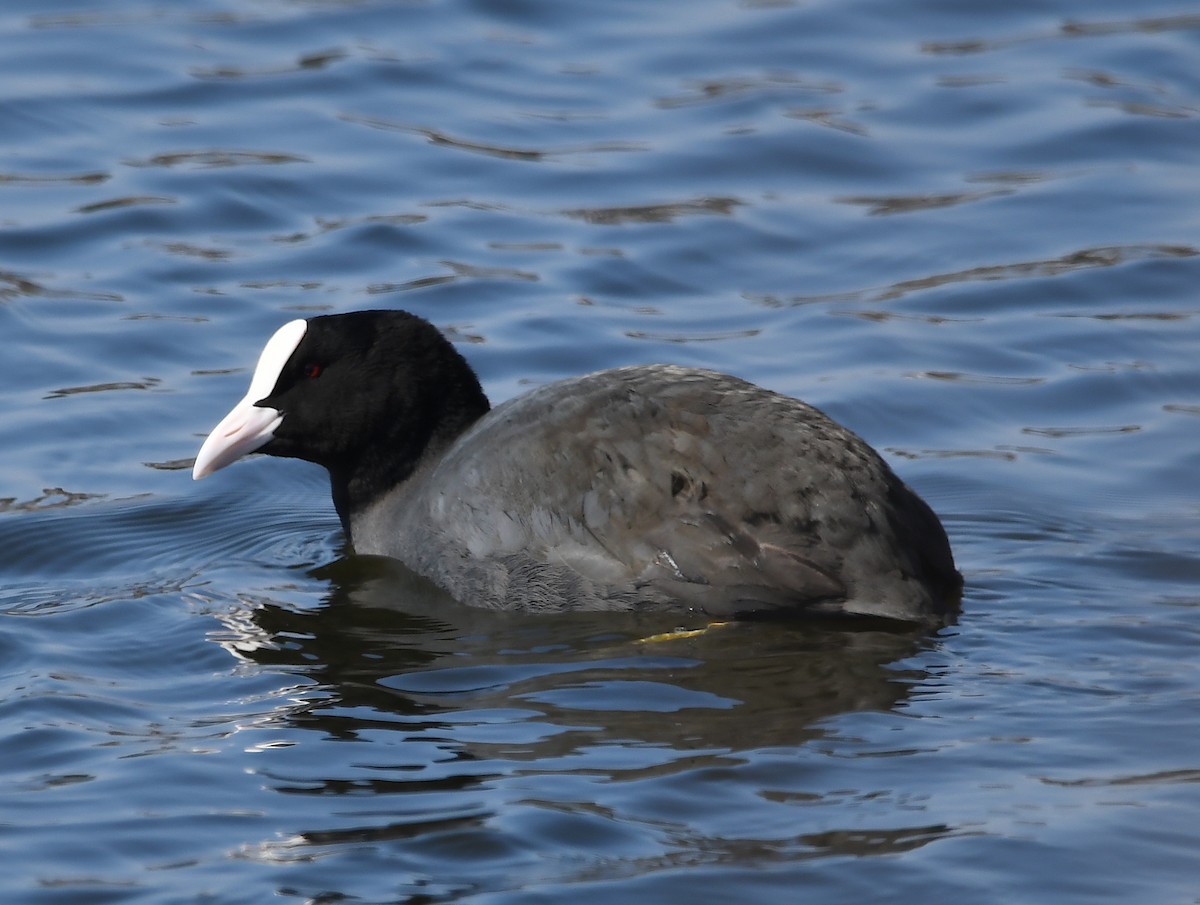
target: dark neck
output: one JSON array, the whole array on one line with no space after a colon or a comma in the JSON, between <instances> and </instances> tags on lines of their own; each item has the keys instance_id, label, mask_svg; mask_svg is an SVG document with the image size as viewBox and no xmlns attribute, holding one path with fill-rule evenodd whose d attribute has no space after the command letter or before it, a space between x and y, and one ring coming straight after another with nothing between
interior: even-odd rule
<instances>
[{"instance_id":1,"label":"dark neck","mask_svg":"<svg viewBox=\"0 0 1200 905\"><path fill-rule=\"evenodd\" d=\"M473 373L468 370L462 383L441 386L438 394L430 398L425 410L413 418L403 419L404 430L369 446L354 462L343 468L330 468L331 487L334 504L347 538L352 542L352 518L405 482L420 468L435 465L463 433L490 409L490 405Z\"/></svg>"}]
</instances>

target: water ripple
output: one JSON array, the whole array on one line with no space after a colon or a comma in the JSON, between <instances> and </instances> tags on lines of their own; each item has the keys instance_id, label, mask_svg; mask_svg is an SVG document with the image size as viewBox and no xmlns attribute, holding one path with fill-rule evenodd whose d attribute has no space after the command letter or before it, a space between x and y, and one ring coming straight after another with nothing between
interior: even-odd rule
<instances>
[{"instance_id":1,"label":"water ripple","mask_svg":"<svg viewBox=\"0 0 1200 905\"><path fill-rule=\"evenodd\" d=\"M212 169L253 165L274 165L294 163L310 163L309 159L303 156L284 152L274 152L224 149L205 149L207 150L181 151L156 154L147 158L126 160L125 165L133 167L160 167L167 168L186 166L201 169Z\"/></svg>"},{"instance_id":2,"label":"water ripple","mask_svg":"<svg viewBox=\"0 0 1200 905\"><path fill-rule=\"evenodd\" d=\"M600 153L644 151L648 149L645 143L611 141L595 142L577 146L552 148L519 148L457 137L440 130L390 121L379 117L346 113L341 115L343 120L377 129L420 135L432 144L468 152L512 160L535 162L553 158Z\"/></svg>"},{"instance_id":3,"label":"water ripple","mask_svg":"<svg viewBox=\"0 0 1200 905\"><path fill-rule=\"evenodd\" d=\"M1172 31L1188 31L1200 29L1200 15L1188 13L1170 16L1137 18L1121 20L1066 20L1054 30L1044 30L1023 35L1011 35L982 39L967 39L948 41L929 41L922 43L921 48L925 53L958 55L986 53L1026 43L1067 39L1105 37L1124 34L1154 34Z\"/></svg>"},{"instance_id":4,"label":"water ripple","mask_svg":"<svg viewBox=\"0 0 1200 905\"><path fill-rule=\"evenodd\" d=\"M696 215L717 215L728 216L738 207L746 203L736 198L726 197L704 197L687 200L646 205L569 209L561 212L564 216L599 225L609 226L630 223L657 223L670 222L680 217Z\"/></svg>"},{"instance_id":5,"label":"water ripple","mask_svg":"<svg viewBox=\"0 0 1200 905\"><path fill-rule=\"evenodd\" d=\"M1086 248L1054 258L993 265L982 265L958 271L939 273L900 281L887 286L819 295L802 295L785 298L773 296L755 296L754 302L772 307L843 301L876 302L897 300L911 294L958 283L984 282L1061 276L1083 270L1112 267L1139 261L1169 258L1189 258L1200 255L1200 249L1190 245L1161 244L1128 245Z\"/></svg>"},{"instance_id":6,"label":"water ripple","mask_svg":"<svg viewBox=\"0 0 1200 905\"><path fill-rule=\"evenodd\" d=\"M62 173L58 174L50 173L28 173L0 172L0 185L26 185L30 186L49 185L93 185L105 182L111 178L111 174L106 172Z\"/></svg>"},{"instance_id":7,"label":"water ripple","mask_svg":"<svg viewBox=\"0 0 1200 905\"><path fill-rule=\"evenodd\" d=\"M328 558L340 533L326 500L303 501L262 499L248 512L249 504L228 496L221 501L187 501L151 498L136 500L98 500L96 496L51 489L40 497L25 502L6 501L0 521L0 547L5 548L9 574L15 582L43 581L9 598L21 608L57 599L78 599L78 586L61 583L77 576L110 576L99 591L82 596L89 602L101 602L123 594L135 596L184 588L203 570L195 564L314 564ZM153 549L147 549L146 537L157 538ZM31 530L30 519L36 519L36 530Z\"/></svg>"}]
</instances>

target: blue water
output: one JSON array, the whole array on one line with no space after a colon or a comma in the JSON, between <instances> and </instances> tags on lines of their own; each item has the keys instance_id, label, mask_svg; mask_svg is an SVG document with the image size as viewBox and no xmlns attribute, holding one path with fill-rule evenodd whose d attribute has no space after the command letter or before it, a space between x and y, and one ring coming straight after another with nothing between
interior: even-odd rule
<instances>
[{"instance_id":1,"label":"blue water","mask_svg":"<svg viewBox=\"0 0 1200 905\"><path fill-rule=\"evenodd\" d=\"M1200 13L1167 1L974 4L728 0L510 2L284 0L74 3L12 0L0 12L0 677L0 901L18 903L797 903L1200 902L1200 545L1197 438L1200 427ZM870 440L943 517L967 582L962 619L933 634L746 623L683 636L661 617L496 615L461 607L384 563L347 558L322 472L303 463L252 459L195 485L187 472L201 438L242 393L261 344L281 322L306 313L400 306L428 317L456 338L496 402L549 379L625 363L665 361L724 369L817 404Z\"/></svg>"}]
</instances>

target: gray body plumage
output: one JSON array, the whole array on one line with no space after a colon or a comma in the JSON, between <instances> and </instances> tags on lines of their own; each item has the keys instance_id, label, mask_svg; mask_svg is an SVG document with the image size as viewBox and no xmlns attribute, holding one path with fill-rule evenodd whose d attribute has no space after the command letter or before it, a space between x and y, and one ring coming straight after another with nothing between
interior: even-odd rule
<instances>
[{"instance_id":1,"label":"gray body plumage","mask_svg":"<svg viewBox=\"0 0 1200 905\"><path fill-rule=\"evenodd\" d=\"M680 607L721 615L779 609L869 615L920 621L945 612L957 602L957 576L943 529L932 512L864 441L810 405L716 372L668 366L636 366L555 382L489 411L443 451L431 450L406 481L349 518L351 540L357 552L395 557L468 604L538 610Z\"/></svg>"}]
</instances>

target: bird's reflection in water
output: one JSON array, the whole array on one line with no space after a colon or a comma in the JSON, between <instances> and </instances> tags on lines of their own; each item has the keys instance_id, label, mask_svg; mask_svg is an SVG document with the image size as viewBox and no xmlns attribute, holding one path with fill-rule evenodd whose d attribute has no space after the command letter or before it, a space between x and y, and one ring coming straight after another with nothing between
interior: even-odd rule
<instances>
[{"instance_id":1,"label":"bird's reflection in water","mask_svg":"<svg viewBox=\"0 0 1200 905\"><path fill-rule=\"evenodd\" d=\"M262 602L249 613L258 642L240 645L240 654L262 665L306 675L330 695L321 707L294 718L339 738L404 717L450 720L461 726L466 713L509 709L516 721L536 718L606 738L692 749L801 744L822 732L815 724L838 713L896 708L920 675L890 665L912 656L930 641L927 631L906 627L838 623L750 622L713 623L691 614L561 613L545 615L490 611L462 605L394 560L349 555L311 573L330 583L325 605L305 610ZM557 732L523 752L530 760L552 755L566 740Z\"/></svg>"},{"instance_id":2,"label":"bird's reflection in water","mask_svg":"<svg viewBox=\"0 0 1200 905\"><path fill-rule=\"evenodd\" d=\"M484 847L516 844L502 827L517 813L551 810L563 820L598 820L638 835L670 818L656 811L655 795L623 793L607 805L597 801L597 782L612 790L686 786L713 790L713 779L750 764L755 773L753 795L781 801L819 801L830 793L805 762L803 750L827 739L831 717L858 711L888 711L904 705L910 687L928 676L897 664L934 642L919 630L775 622L710 623L686 615L590 613L542 615L496 612L461 605L393 560L347 556L312 573L329 584L324 605L302 610L261 600L247 613L238 654L270 670L303 676L314 684L275 714L287 729L319 732L282 767L264 764L258 775L282 794L335 796L346 804L284 841L263 842L265 859L290 859L365 841L406 846L419 839L424 857L451 838ZM902 850L954 832L948 827L913 825L871 842L859 832L826 829L794 835L786 844L807 850L855 853Z\"/></svg>"}]
</instances>

